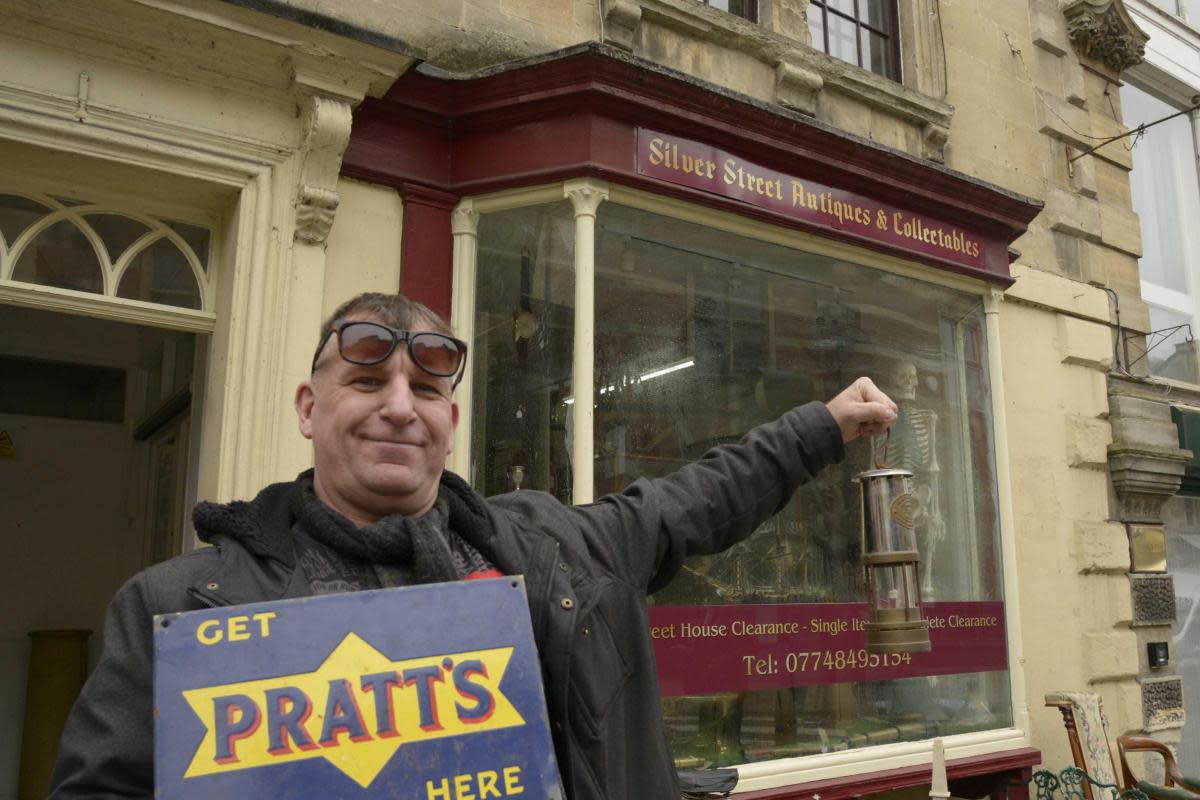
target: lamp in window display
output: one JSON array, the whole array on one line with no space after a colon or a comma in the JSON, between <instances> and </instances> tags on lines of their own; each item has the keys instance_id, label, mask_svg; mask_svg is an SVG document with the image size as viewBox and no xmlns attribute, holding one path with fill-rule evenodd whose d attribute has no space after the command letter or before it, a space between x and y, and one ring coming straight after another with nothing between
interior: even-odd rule
<instances>
[{"instance_id":1,"label":"lamp in window display","mask_svg":"<svg viewBox=\"0 0 1200 800\"><path fill-rule=\"evenodd\" d=\"M927 622L920 611L920 558L916 545L915 516L917 503L912 472L896 469L875 469L859 473L855 480L860 486L862 513L862 556L865 572L869 612L866 628L866 649L874 653L902 653L925 652L931 649Z\"/></svg>"}]
</instances>

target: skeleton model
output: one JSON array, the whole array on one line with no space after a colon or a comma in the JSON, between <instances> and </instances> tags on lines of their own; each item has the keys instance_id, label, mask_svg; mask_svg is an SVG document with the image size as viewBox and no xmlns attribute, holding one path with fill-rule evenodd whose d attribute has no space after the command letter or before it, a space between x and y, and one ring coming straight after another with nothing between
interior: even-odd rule
<instances>
[{"instance_id":1,"label":"skeleton model","mask_svg":"<svg viewBox=\"0 0 1200 800\"><path fill-rule=\"evenodd\" d=\"M927 601L933 599L933 561L936 550L945 538L946 528L940 506L939 467L937 461L937 416L935 412L915 406L918 373L915 364L903 360L897 366L893 375L894 398L899 407L898 419L892 429L885 456L888 467L913 471L918 506L914 519L918 542L923 550L923 567L922 596Z\"/></svg>"}]
</instances>

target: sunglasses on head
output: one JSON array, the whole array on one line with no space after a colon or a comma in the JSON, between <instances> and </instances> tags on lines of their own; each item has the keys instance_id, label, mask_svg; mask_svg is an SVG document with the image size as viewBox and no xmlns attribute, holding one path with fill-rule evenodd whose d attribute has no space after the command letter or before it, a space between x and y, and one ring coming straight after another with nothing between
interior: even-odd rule
<instances>
[{"instance_id":1,"label":"sunglasses on head","mask_svg":"<svg viewBox=\"0 0 1200 800\"><path fill-rule=\"evenodd\" d=\"M338 319L334 322L320 341L313 359L312 372L316 370L318 360L330 336L336 333L338 352L344 360L357 365L372 365L384 362L392 355L398 343L405 342L409 356L416 365L427 373L439 377L454 377L453 387L458 385L463 375L467 346L465 342L441 333L421 331L417 332L393 328L374 321Z\"/></svg>"}]
</instances>

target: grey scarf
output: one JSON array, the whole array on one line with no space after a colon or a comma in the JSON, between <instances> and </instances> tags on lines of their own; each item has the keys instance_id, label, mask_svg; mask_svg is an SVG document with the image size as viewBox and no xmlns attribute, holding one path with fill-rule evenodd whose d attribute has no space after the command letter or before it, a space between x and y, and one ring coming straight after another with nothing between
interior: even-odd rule
<instances>
[{"instance_id":1,"label":"grey scarf","mask_svg":"<svg viewBox=\"0 0 1200 800\"><path fill-rule=\"evenodd\" d=\"M297 547L298 559L316 594L458 580L474 573L485 573L494 568L483 556L448 527L449 513L445 500L439 497L431 511L417 518L396 513L362 529L315 497L311 472L302 475L293 510L295 521L293 532Z\"/></svg>"}]
</instances>

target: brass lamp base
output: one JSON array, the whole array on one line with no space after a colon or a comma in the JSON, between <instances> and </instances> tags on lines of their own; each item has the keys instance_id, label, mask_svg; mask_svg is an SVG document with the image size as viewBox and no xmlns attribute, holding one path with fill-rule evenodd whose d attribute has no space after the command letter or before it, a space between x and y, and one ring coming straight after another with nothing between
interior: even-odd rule
<instances>
[{"instance_id":1,"label":"brass lamp base","mask_svg":"<svg viewBox=\"0 0 1200 800\"><path fill-rule=\"evenodd\" d=\"M872 611L869 620L865 626L867 652L883 654L928 652L932 650L928 630L928 621L922 618L918 609L885 609Z\"/></svg>"}]
</instances>

